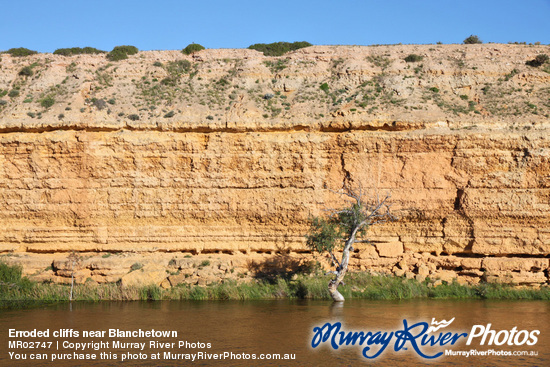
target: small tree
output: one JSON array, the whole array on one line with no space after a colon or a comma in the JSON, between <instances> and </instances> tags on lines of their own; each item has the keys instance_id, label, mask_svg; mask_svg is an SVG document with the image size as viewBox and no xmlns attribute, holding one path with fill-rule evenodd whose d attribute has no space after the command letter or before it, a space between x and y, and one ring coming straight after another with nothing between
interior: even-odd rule
<instances>
[{"instance_id":1,"label":"small tree","mask_svg":"<svg viewBox=\"0 0 550 367\"><path fill-rule=\"evenodd\" d=\"M205 49L205 47L199 44L197 44L193 43L188 45L181 51L186 55L190 55L194 53L198 52Z\"/></svg>"},{"instance_id":2,"label":"small tree","mask_svg":"<svg viewBox=\"0 0 550 367\"><path fill-rule=\"evenodd\" d=\"M124 45L122 46L118 46L114 47L112 51L107 54L107 59L111 61L118 61L127 59L129 55L134 55L138 53L138 48L134 46L128 45Z\"/></svg>"},{"instance_id":3,"label":"small tree","mask_svg":"<svg viewBox=\"0 0 550 367\"><path fill-rule=\"evenodd\" d=\"M471 35L462 42L465 44L482 44L482 42L477 35Z\"/></svg>"},{"instance_id":4,"label":"small tree","mask_svg":"<svg viewBox=\"0 0 550 367\"><path fill-rule=\"evenodd\" d=\"M337 302L343 302L344 298L338 290L339 285L343 283L348 266L350 254L353 250L353 245L358 242L368 242L362 239L368 229L372 225L394 220L394 216L390 212L390 208L387 202L391 195L386 195L382 200L377 194L370 196L360 187L357 190L345 185L337 194L349 201L348 205L341 209L328 209L328 217L312 217L310 232L307 236L307 246L311 249L320 253L328 252L335 270L328 273L334 274L328 285L328 290L333 300ZM339 262L334 252L342 248L342 256Z\"/></svg>"},{"instance_id":5,"label":"small tree","mask_svg":"<svg viewBox=\"0 0 550 367\"><path fill-rule=\"evenodd\" d=\"M550 58L549 57L548 55L544 54L540 54L536 56L535 59L527 61L526 64L526 65L534 67L539 67L548 62Z\"/></svg>"},{"instance_id":6,"label":"small tree","mask_svg":"<svg viewBox=\"0 0 550 367\"><path fill-rule=\"evenodd\" d=\"M6 51L6 53L10 54L11 56L18 57L23 57L36 54L39 52L25 48L21 47L19 48L12 48Z\"/></svg>"}]
</instances>

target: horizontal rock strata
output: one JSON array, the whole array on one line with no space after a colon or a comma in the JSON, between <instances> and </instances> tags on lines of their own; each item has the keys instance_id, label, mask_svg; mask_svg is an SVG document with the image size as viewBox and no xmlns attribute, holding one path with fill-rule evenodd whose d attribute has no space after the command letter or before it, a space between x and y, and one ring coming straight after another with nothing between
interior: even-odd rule
<instances>
[{"instance_id":1,"label":"horizontal rock strata","mask_svg":"<svg viewBox=\"0 0 550 367\"><path fill-rule=\"evenodd\" d=\"M550 246L550 149L547 108L550 74L525 66L525 59L548 48L526 47L522 50L505 45L486 45L479 47L400 46L377 48L314 48L297 51L286 58L266 58L253 51L225 50L202 52L190 58L174 52L142 53L131 60L108 66L101 56L75 57L36 55L37 74L28 81L15 72L28 61L2 55L0 90L16 87L33 102L11 101L0 109L0 252L2 261L23 265L26 273L39 280L68 281L74 274L78 281L121 281L127 285L152 283L170 287L179 283L206 284L219 279L254 276L252 260L272 265L283 256L300 265L313 259L304 244L310 217L343 203L335 192L345 182L360 184L372 192L391 193L391 205L399 220L369 229L369 243L358 244L350 264L354 269L393 273L401 276L470 282L493 281L536 286L548 283ZM158 84L163 92L175 94L146 102L160 107L143 112L136 101L152 97L143 90L163 77L174 77L177 88L165 90L171 83ZM197 75L173 76L167 68L152 66L154 60L172 62L188 58ZM409 102L393 103L379 99L371 112L360 104L378 89ZM36 116L39 96L59 84L58 103ZM496 115L496 110L523 98L539 109ZM513 89L517 100L484 95L486 86ZM414 51L425 56L425 65L418 72L401 58ZM474 101L473 110L448 111L446 105L464 100ZM187 96L180 88L200 85L215 88ZM321 85L326 82L342 91L327 99ZM426 89L436 87L448 99L427 98ZM220 96L220 103L199 102L201 93ZM66 262L71 251L81 255L78 266ZM488 62L490 54L507 60L514 72L500 60ZM302 99L311 84L311 99ZM223 58L225 52L234 56L231 62ZM168 111L177 111L174 117L164 117ZM275 70L281 59L286 68ZM391 66L377 65L387 58ZM126 119L134 111L138 120ZM279 105L267 105L274 98Z\"/></svg>"}]
</instances>

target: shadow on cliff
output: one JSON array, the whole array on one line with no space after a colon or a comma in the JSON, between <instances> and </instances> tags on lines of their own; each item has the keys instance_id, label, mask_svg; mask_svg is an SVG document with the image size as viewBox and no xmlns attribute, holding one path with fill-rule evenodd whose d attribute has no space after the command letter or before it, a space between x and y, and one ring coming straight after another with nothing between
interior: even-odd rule
<instances>
[{"instance_id":1,"label":"shadow on cliff","mask_svg":"<svg viewBox=\"0 0 550 367\"><path fill-rule=\"evenodd\" d=\"M248 268L254 278L266 281L270 283L276 283L278 278L280 279L291 280L295 274L309 274L317 272L322 267L318 262L289 256L288 254L278 254L271 258L258 262L252 261L248 263Z\"/></svg>"}]
</instances>

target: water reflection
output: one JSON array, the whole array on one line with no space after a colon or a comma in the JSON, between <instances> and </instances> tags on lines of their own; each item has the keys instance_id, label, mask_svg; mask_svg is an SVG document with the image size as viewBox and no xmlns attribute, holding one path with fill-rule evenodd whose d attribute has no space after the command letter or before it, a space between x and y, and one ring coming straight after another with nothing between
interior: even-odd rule
<instances>
[{"instance_id":1,"label":"water reflection","mask_svg":"<svg viewBox=\"0 0 550 367\"><path fill-rule=\"evenodd\" d=\"M432 300L376 301L352 300L339 305L328 301L280 301L234 302L113 302L60 304L30 309L1 311L0 316L0 365L32 365L29 360L18 362L8 358L8 329L13 328L20 330L45 329L105 330L116 328L123 330L178 330L178 340L163 338L129 338L121 341L147 342L144 353L171 351L175 353L192 353L200 350L211 353L263 353L296 354L296 361L253 361L249 360L195 361L193 365L274 366L282 365L317 366L344 366L365 363L359 346L344 347L334 351L326 345L314 349L310 347L313 326L320 326L328 321L342 323L345 330L381 331L403 329L403 318L410 322L456 319L448 330L455 332L469 332L474 324L492 324L492 330L511 330L515 325L521 330L541 329L538 345L517 347L511 346L493 347L474 345L479 350L538 350L538 357L442 357L431 363L460 366L473 364L523 366L550 365L550 303L541 301L516 302L504 301L462 301ZM395 352L389 347L376 361L377 365L417 365L431 362L419 359L412 350ZM167 342L211 343L211 349L150 349L148 343L150 339ZM172 366L190 363L185 361L133 361L124 365L141 366L161 365ZM88 366L105 366L115 362L100 360L77 364ZM454 350L468 350L472 348L461 341ZM56 363L61 366L74 366L75 360ZM71 342L88 342L93 340L81 336ZM120 354L133 350L110 350ZM61 349L58 353L70 353L73 351ZM111 341L118 338L93 339Z\"/></svg>"}]
</instances>

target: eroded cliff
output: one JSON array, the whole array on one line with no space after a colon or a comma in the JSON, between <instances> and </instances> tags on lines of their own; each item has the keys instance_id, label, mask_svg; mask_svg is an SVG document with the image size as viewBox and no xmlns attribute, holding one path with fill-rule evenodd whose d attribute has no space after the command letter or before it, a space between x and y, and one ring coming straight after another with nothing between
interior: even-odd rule
<instances>
[{"instance_id":1,"label":"eroded cliff","mask_svg":"<svg viewBox=\"0 0 550 367\"><path fill-rule=\"evenodd\" d=\"M6 91L0 111L0 248L5 262L20 263L33 278L66 281L75 267L78 280L113 281L137 277L131 268L145 268L146 280L169 286L180 282L205 283L226 277L251 276L259 266L294 265L313 259L304 246L309 217L337 204L339 199L326 188L338 189L345 180L392 194L392 207L400 220L370 229L371 244L360 244L350 262L353 267L402 275L474 282L484 279L535 285L548 283L550 244L550 142L549 138L550 74L542 68L528 67L525 62L550 49L546 46L488 45L365 46L361 47L309 47L278 58L265 57L253 50L205 50L188 57L176 51L142 52L126 61L109 63L103 55L63 57L45 54L22 58L1 55L0 90ZM407 62L403 59L411 53L423 57L421 61ZM80 254L77 264L66 259L73 250ZM20 73L26 65L32 73Z\"/></svg>"}]
</instances>

